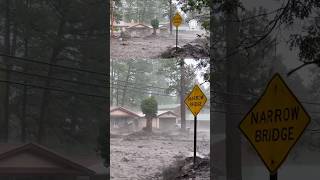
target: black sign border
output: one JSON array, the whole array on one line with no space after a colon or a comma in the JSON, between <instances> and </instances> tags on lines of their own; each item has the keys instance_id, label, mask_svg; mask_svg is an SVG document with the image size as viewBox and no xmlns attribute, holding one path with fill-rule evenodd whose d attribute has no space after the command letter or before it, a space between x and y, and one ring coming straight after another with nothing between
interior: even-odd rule
<instances>
[{"instance_id":1,"label":"black sign border","mask_svg":"<svg viewBox=\"0 0 320 180\"><path fill-rule=\"evenodd\" d=\"M273 174L278 171L278 170L287 158L290 152L296 144L301 137L303 133L311 121L311 117L310 116L305 109L294 93L291 90L285 82L279 73L275 73L272 78L268 83L262 94L256 102L250 109L246 114L239 124L238 127L243 135L246 137L247 141L249 141L251 145L255 150L258 155L265 165L271 174ZM266 92L270 85L273 80L278 77L279 78L292 95L300 106L302 107L302 109L306 114L308 118L308 121L302 131L296 139L294 143L292 144L284 157L277 166L273 172L270 168L269 168L267 163L265 161L262 156L251 141L244 131L240 128L242 123L245 119L256 106L260 101L262 97L266 94Z\"/></svg>"},{"instance_id":2,"label":"black sign border","mask_svg":"<svg viewBox=\"0 0 320 180\"><path fill-rule=\"evenodd\" d=\"M189 92L184 101L185 104L194 116L197 116L203 108L206 103L208 98L207 98L198 84L197 84L193 87L192 91ZM186 101L191 94L195 88L197 85L198 87L202 93L203 94L204 94L206 100L205 101L203 105L200 109L200 110L197 114L193 114L192 110L191 109L187 103L186 102Z\"/></svg>"}]
</instances>

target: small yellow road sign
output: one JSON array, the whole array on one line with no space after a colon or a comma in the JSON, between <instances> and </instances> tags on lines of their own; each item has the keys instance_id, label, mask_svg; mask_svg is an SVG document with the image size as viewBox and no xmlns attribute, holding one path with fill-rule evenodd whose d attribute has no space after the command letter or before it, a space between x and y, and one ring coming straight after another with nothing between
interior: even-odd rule
<instances>
[{"instance_id":1,"label":"small yellow road sign","mask_svg":"<svg viewBox=\"0 0 320 180\"><path fill-rule=\"evenodd\" d=\"M177 27L181 25L182 23L182 19L181 15L177 12L173 17L172 21L173 25Z\"/></svg>"},{"instance_id":2,"label":"small yellow road sign","mask_svg":"<svg viewBox=\"0 0 320 180\"><path fill-rule=\"evenodd\" d=\"M190 93L186 98L185 101L185 103L189 109L193 114L195 117L200 112L202 108L205 104L207 100L206 96L205 95L202 91L198 85L195 85L193 89Z\"/></svg>"},{"instance_id":3,"label":"small yellow road sign","mask_svg":"<svg viewBox=\"0 0 320 180\"><path fill-rule=\"evenodd\" d=\"M270 172L274 174L285 160L288 154L300 137L310 122L310 117L296 97L286 84L279 74L275 74L267 86L263 94L260 98L240 123L239 128L253 146L264 163Z\"/></svg>"}]
</instances>

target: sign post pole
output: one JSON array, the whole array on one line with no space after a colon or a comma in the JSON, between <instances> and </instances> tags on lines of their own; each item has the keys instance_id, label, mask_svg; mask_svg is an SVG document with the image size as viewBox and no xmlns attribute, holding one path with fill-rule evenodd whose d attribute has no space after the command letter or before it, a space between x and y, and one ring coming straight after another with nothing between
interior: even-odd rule
<instances>
[{"instance_id":1,"label":"sign post pole","mask_svg":"<svg viewBox=\"0 0 320 180\"><path fill-rule=\"evenodd\" d=\"M197 137L197 117L195 114L194 119L194 158L193 163L195 168L196 160L196 149L197 145L196 147Z\"/></svg>"},{"instance_id":2,"label":"sign post pole","mask_svg":"<svg viewBox=\"0 0 320 180\"><path fill-rule=\"evenodd\" d=\"M197 145L196 147L197 135L197 116L200 111L205 104L207 100L206 96L205 95L202 91L200 87L197 85L195 85L193 89L186 98L185 101L185 103L189 109L192 113L194 117L194 150L193 165L195 169L196 161L196 153Z\"/></svg>"},{"instance_id":3,"label":"sign post pole","mask_svg":"<svg viewBox=\"0 0 320 180\"><path fill-rule=\"evenodd\" d=\"M277 172L276 172L272 174L270 172L270 180L277 180Z\"/></svg>"},{"instance_id":4,"label":"sign post pole","mask_svg":"<svg viewBox=\"0 0 320 180\"><path fill-rule=\"evenodd\" d=\"M178 50L178 26L176 26L176 54Z\"/></svg>"}]
</instances>

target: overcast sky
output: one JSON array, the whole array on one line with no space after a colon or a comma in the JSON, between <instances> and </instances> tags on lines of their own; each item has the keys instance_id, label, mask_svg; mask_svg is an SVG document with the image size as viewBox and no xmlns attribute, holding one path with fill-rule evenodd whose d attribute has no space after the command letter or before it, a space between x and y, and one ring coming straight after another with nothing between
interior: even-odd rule
<instances>
[{"instance_id":1,"label":"overcast sky","mask_svg":"<svg viewBox=\"0 0 320 180\"><path fill-rule=\"evenodd\" d=\"M286 42L291 32L292 31L284 31L280 34L278 33L277 40L280 44L277 45L276 54L282 56L283 63L285 64L288 69L288 71L302 64L298 59L298 51L296 50L291 50L290 51L289 46ZM268 11L272 11L277 9L282 6L281 5L282 3L287 1L279 0L241 0L246 9L250 10L250 9L262 7L268 10ZM303 80L305 85L309 85L311 80L310 75L311 77L310 68L315 66L314 65L310 65L303 68L296 72ZM301 31L299 30L302 26L301 23L297 22L294 26L293 31ZM277 33L273 33L272 36L275 36ZM269 17L272 18L272 16Z\"/></svg>"},{"instance_id":2,"label":"overcast sky","mask_svg":"<svg viewBox=\"0 0 320 180\"><path fill-rule=\"evenodd\" d=\"M282 33L277 40L282 42L277 46L277 54L281 54L283 58L283 62L287 67L290 70L302 64L298 59L298 50L292 51L291 52L288 46L288 44L284 41L287 40L290 33L289 31ZM249 9L262 6L270 11L275 10L280 7L283 2L283 0L242 0L243 3L246 8ZM304 79L304 84L307 85L310 83L310 74L309 67L306 67L296 72L302 77L303 81ZM296 30L300 28L301 28L301 24L296 23L294 29ZM314 66L309 66L312 67Z\"/></svg>"}]
</instances>

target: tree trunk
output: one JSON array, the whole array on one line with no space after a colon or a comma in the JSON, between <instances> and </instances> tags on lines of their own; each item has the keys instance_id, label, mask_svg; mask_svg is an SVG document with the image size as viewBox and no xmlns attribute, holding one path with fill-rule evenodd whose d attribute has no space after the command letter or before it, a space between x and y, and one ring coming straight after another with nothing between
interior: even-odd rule
<instances>
[{"instance_id":1,"label":"tree trunk","mask_svg":"<svg viewBox=\"0 0 320 180\"><path fill-rule=\"evenodd\" d=\"M26 118L27 114L27 98L28 88L29 87L25 86L23 88L23 94L22 111L21 125L20 134L21 132L20 138L21 142L26 142L27 136L26 130L27 126ZM29 27L28 25L25 29L26 35L25 33L24 42L24 57L27 58L28 58L29 54ZM30 1L27 0L25 3L27 11L27 16L28 14L28 9L31 6ZM28 66L27 68L27 63L24 67L24 71L22 72L27 72ZM26 82L28 81L24 80L24 84L28 83Z\"/></svg>"},{"instance_id":2,"label":"tree trunk","mask_svg":"<svg viewBox=\"0 0 320 180\"><path fill-rule=\"evenodd\" d=\"M123 88L122 101L121 106L124 106L125 102L126 93L129 79L130 78L131 68L131 63L129 63L128 71L127 72L126 83L124 89Z\"/></svg>"},{"instance_id":3,"label":"tree trunk","mask_svg":"<svg viewBox=\"0 0 320 180\"><path fill-rule=\"evenodd\" d=\"M119 87L118 82L119 82L118 80L116 84L116 106L119 106ZM117 69L116 73L117 77L117 80L119 79L119 73Z\"/></svg>"},{"instance_id":4,"label":"tree trunk","mask_svg":"<svg viewBox=\"0 0 320 180\"><path fill-rule=\"evenodd\" d=\"M146 131L148 132L152 132L152 119L154 118L150 117L146 117Z\"/></svg>"},{"instance_id":5,"label":"tree trunk","mask_svg":"<svg viewBox=\"0 0 320 180\"><path fill-rule=\"evenodd\" d=\"M4 114L3 128L3 138L4 142L8 142L9 134L9 93L10 89L9 82L5 83L3 107L4 109L3 116ZM6 5L5 31L5 53L9 55L11 54L11 45L10 41L11 31L10 25L11 27L11 17L10 19L11 11L11 7L10 0L6 0ZM10 78L9 71L6 71L6 73L4 73L4 79L8 82ZM9 69L9 63L8 65L9 59L10 58L5 58L6 69Z\"/></svg>"},{"instance_id":6,"label":"tree trunk","mask_svg":"<svg viewBox=\"0 0 320 180\"><path fill-rule=\"evenodd\" d=\"M181 86L180 95L180 111L181 115L180 113L181 119L181 130L184 131L186 130L186 126L185 111L185 102L184 104L185 96L185 74L184 59L181 59L180 65L181 77L180 88Z\"/></svg>"},{"instance_id":7,"label":"tree trunk","mask_svg":"<svg viewBox=\"0 0 320 180\"><path fill-rule=\"evenodd\" d=\"M18 32L16 19L15 19L17 12L15 9L12 14L13 18L12 20L13 22L13 34L11 46L11 51L10 49L11 55L15 56L16 55L17 43L17 34ZM13 3L13 7L17 7L16 1L12 1Z\"/></svg>"},{"instance_id":8,"label":"tree trunk","mask_svg":"<svg viewBox=\"0 0 320 180\"><path fill-rule=\"evenodd\" d=\"M27 99L27 86L24 86L23 95L22 110L21 126L21 142L26 142L26 115Z\"/></svg>"},{"instance_id":9,"label":"tree trunk","mask_svg":"<svg viewBox=\"0 0 320 180\"><path fill-rule=\"evenodd\" d=\"M172 0L169 0L170 10L169 11L170 25L170 35L172 35L173 26L172 23Z\"/></svg>"},{"instance_id":10,"label":"tree trunk","mask_svg":"<svg viewBox=\"0 0 320 180\"><path fill-rule=\"evenodd\" d=\"M38 130L37 141L39 144L43 144L46 139L46 125L47 121L46 117L49 101L50 95L50 91L49 89L45 89L43 93L41 105L39 123ZM61 40L63 36L64 32L65 23L66 23L64 19L63 18L60 22L57 35L57 39L52 51L52 54L49 63L51 64L55 64L56 62L56 58L59 54L63 48L59 46L61 46ZM47 76L49 77L45 82L45 87L49 88L51 83L50 79L49 78L53 76L53 68L50 64L49 69Z\"/></svg>"},{"instance_id":11,"label":"tree trunk","mask_svg":"<svg viewBox=\"0 0 320 180\"><path fill-rule=\"evenodd\" d=\"M233 105L238 103L238 96L225 95L225 100L227 104L226 107L226 166L227 180L242 180L241 165L241 139L240 132L238 129L238 125L241 118L238 114L239 112L237 108ZM240 61L239 63L238 53L236 53L239 42L238 38L239 30L239 23L237 22L238 12L238 7L231 5L235 5L234 0L229 0L230 10L225 12L226 22L225 28L226 50L226 57L227 55L226 64L226 70L227 78L226 91L231 94L237 94L239 86L239 78L240 74L239 69Z\"/></svg>"},{"instance_id":12,"label":"tree trunk","mask_svg":"<svg viewBox=\"0 0 320 180\"><path fill-rule=\"evenodd\" d=\"M114 82L115 84L114 79L114 61L115 60L111 59L111 75L110 79L111 81L110 85L111 83L110 90L110 106L113 106L113 100L114 98L113 99L114 86Z\"/></svg>"},{"instance_id":13,"label":"tree trunk","mask_svg":"<svg viewBox=\"0 0 320 180\"><path fill-rule=\"evenodd\" d=\"M111 37L115 36L114 35L114 1L112 0L110 2L110 7L111 5L110 9L111 19Z\"/></svg>"}]
</instances>

